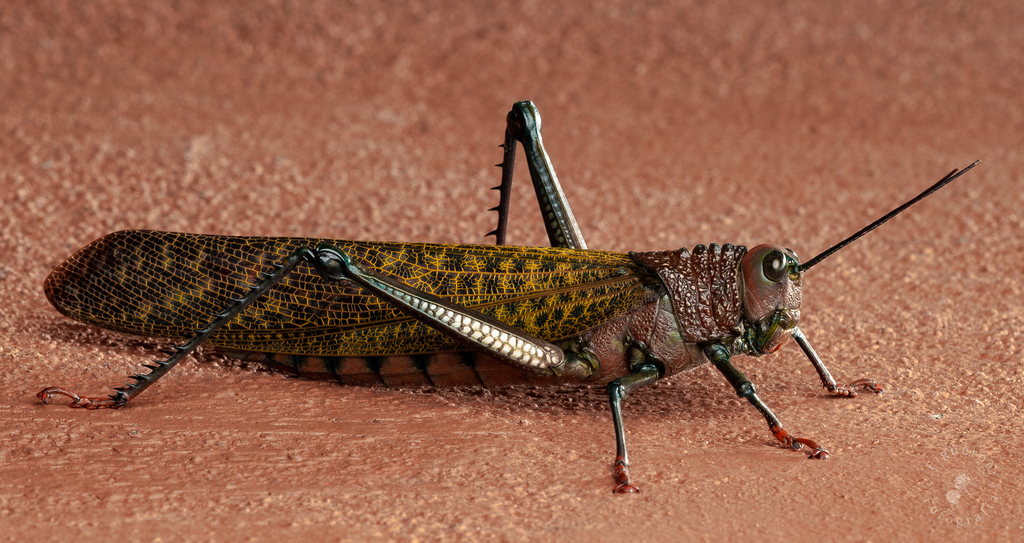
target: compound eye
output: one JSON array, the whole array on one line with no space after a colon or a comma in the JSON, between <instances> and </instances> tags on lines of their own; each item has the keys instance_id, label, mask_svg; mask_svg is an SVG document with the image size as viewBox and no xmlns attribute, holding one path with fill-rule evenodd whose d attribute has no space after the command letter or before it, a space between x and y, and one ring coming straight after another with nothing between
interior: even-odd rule
<instances>
[{"instance_id":1,"label":"compound eye","mask_svg":"<svg viewBox=\"0 0 1024 543\"><path fill-rule=\"evenodd\" d=\"M787 274L787 260L785 255L779 250L773 250L766 254L762 262L762 270L764 277L771 281L776 283L781 281Z\"/></svg>"}]
</instances>

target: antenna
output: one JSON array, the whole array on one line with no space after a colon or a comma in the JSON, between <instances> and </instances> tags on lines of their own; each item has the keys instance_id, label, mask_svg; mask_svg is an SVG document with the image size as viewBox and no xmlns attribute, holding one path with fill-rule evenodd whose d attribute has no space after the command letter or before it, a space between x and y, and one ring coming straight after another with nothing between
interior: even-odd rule
<instances>
[{"instance_id":1,"label":"antenna","mask_svg":"<svg viewBox=\"0 0 1024 543\"><path fill-rule=\"evenodd\" d=\"M955 169L939 181L917 196L908 201L844 240L826 250L800 266L800 272L805 271L876 228L918 202L964 174L981 162L977 160L962 170Z\"/></svg>"}]
</instances>

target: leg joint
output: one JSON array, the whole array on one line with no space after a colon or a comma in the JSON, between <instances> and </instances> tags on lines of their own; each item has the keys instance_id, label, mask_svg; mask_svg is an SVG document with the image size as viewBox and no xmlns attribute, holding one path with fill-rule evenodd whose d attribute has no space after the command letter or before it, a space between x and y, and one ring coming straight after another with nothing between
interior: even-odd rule
<instances>
[{"instance_id":1,"label":"leg joint","mask_svg":"<svg viewBox=\"0 0 1024 543\"><path fill-rule=\"evenodd\" d=\"M562 363L549 369L555 376L566 376L581 379L586 379L593 375L599 366L599 362L596 356L588 352L566 352Z\"/></svg>"},{"instance_id":2,"label":"leg joint","mask_svg":"<svg viewBox=\"0 0 1024 543\"><path fill-rule=\"evenodd\" d=\"M625 398L627 390L624 384L619 382L619 380L615 380L607 384L607 393L611 402L618 402Z\"/></svg>"}]
</instances>

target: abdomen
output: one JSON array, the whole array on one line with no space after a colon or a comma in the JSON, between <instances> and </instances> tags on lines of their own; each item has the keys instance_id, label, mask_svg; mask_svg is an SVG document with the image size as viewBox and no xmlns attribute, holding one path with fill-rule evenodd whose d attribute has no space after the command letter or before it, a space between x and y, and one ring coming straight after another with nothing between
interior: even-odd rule
<instances>
[{"instance_id":1,"label":"abdomen","mask_svg":"<svg viewBox=\"0 0 1024 543\"><path fill-rule=\"evenodd\" d=\"M535 375L475 351L458 351L417 355L399 355L364 357L327 357L246 352L218 349L225 355L247 361L258 362L280 371L296 374L305 378L335 380L345 385L362 386L383 386L399 388L430 386L445 388L482 386L487 387L499 387L528 384L547 385L571 382L560 378ZM598 383L589 379L586 383Z\"/></svg>"}]
</instances>

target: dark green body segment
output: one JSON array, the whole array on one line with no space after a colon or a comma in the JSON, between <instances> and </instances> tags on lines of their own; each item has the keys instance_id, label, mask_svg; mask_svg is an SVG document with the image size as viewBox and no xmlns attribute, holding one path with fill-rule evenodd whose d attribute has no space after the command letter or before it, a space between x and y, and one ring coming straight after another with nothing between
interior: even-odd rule
<instances>
[{"instance_id":1,"label":"dark green body segment","mask_svg":"<svg viewBox=\"0 0 1024 543\"><path fill-rule=\"evenodd\" d=\"M71 318L121 332L178 339L189 338L258 282L260 276L300 247L327 242L346 252L368 269L400 279L407 284L477 310L550 342L565 339L630 313L651 300L656 279L624 254L570 249L479 245L444 245L289 238L211 236L152 231L120 231L94 241L56 268L45 281L46 296L60 312ZM229 352L257 352L301 358L385 357L395 355L419 355L465 350L466 346L397 310L348 281L326 283L309 266L302 266L211 338L210 343Z\"/></svg>"}]
</instances>

